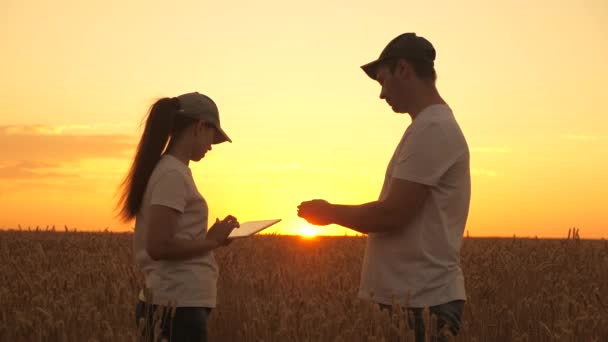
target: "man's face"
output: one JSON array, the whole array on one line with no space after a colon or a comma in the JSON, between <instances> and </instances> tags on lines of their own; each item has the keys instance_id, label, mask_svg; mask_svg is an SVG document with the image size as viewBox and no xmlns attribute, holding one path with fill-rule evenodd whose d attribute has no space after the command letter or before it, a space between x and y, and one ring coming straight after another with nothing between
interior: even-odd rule
<instances>
[{"instance_id":1,"label":"man's face","mask_svg":"<svg viewBox=\"0 0 608 342\"><path fill-rule=\"evenodd\" d=\"M407 90L406 83L407 79L404 67L399 61L394 72L391 71L388 65L383 65L379 66L376 75L376 79L381 86L380 98L386 101L396 113L407 113L408 102L406 97L407 93L406 88Z\"/></svg>"}]
</instances>

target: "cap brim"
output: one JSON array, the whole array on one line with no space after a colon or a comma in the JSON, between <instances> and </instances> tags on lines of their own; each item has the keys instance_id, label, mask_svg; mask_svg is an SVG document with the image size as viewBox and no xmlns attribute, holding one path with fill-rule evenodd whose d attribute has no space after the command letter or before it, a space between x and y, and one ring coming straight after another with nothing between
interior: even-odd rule
<instances>
[{"instance_id":1,"label":"cap brim","mask_svg":"<svg viewBox=\"0 0 608 342\"><path fill-rule=\"evenodd\" d=\"M213 144L219 144L224 142L228 142L232 143L232 141L222 128L218 126L215 126L216 130L216 133L215 138Z\"/></svg>"},{"instance_id":2,"label":"cap brim","mask_svg":"<svg viewBox=\"0 0 608 342\"><path fill-rule=\"evenodd\" d=\"M379 65L382 60L378 59L378 60L373 61L362 66L361 65L361 69L372 79L377 81L377 70Z\"/></svg>"}]
</instances>

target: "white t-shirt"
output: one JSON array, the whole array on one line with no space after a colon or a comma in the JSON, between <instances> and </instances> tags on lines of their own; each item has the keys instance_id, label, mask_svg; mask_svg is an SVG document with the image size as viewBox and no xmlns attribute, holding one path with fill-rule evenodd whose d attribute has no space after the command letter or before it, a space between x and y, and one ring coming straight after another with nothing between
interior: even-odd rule
<instances>
[{"instance_id":1,"label":"white t-shirt","mask_svg":"<svg viewBox=\"0 0 608 342\"><path fill-rule=\"evenodd\" d=\"M421 209L411 221L395 231L369 234L364 259L359 293L359 297L385 304L397 303L414 307L432 306L466 298L463 274L460 265L460 249L470 203L470 180L469 151L465 138L448 105L431 105L416 116L405 132L388 166L383 187L379 199L385 199L392 179L397 178L428 185L431 191Z\"/></svg>"},{"instance_id":2,"label":"white t-shirt","mask_svg":"<svg viewBox=\"0 0 608 342\"><path fill-rule=\"evenodd\" d=\"M146 236L149 224L149 218L151 205L163 205L174 209L180 212L175 230L174 237L187 240L204 239L206 235L208 222L208 205L197 189L190 168L174 157L166 154L161 159L156 166L149 180L145 191L141 208L136 217L136 221L134 237L134 252L135 260L142 270L145 276L146 288L152 291L153 304L166 305L173 304L179 307L216 307L216 286L218 275L218 267L212 252L192 259L180 261L152 260L146 250Z\"/></svg>"}]
</instances>

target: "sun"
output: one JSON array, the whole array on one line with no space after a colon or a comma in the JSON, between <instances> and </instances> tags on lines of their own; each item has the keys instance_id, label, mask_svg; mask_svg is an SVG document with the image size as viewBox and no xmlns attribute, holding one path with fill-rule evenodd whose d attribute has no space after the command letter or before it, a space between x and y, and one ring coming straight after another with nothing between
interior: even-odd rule
<instances>
[{"instance_id":1,"label":"sun","mask_svg":"<svg viewBox=\"0 0 608 342\"><path fill-rule=\"evenodd\" d=\"M317 229L314 227L310 225L302 225L299 230L299 235L303 237L304 238L311 239L317 236Z\"/></svg>"}]
</instances>

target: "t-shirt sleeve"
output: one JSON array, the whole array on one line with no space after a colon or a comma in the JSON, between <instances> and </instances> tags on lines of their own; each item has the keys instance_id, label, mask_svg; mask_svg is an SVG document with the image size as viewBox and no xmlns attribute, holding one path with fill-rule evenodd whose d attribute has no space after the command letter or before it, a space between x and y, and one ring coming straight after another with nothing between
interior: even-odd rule
<instances>
[{"instance_id":1,"label":"t-shirt sleeve","mask_svg":"<svg viewBox=\"0 0 608 342\"><path fill-rule=\"evenodd\" d=\"M404 144L397 156L396 163L393 169L392 177L432 186L438 185L441 178L445 173L457 160L466 151L459 139L455 139L449 135L449 131L439 123L433 122L412 133L406 137Z\"/></svg>"},{"instance_id":2,"label":"t-shirt sleeve","mask_svg":"<svg viewBox=\"0 0 608 342\"><path fill-rule=\"evenodd\" d=\"M184 212L186 203L186 184L183 176L177 171L169 171L160 176L156 183L152 185L151 194L150 205L161 205L172 208L182 213Z\"/></svg>"}]
</instances>

